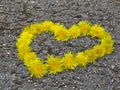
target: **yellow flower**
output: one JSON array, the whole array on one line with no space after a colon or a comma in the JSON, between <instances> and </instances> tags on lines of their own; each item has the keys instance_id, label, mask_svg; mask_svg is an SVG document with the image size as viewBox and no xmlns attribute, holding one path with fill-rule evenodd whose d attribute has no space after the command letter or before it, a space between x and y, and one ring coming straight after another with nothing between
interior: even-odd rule
<instances>
[{"instance_id":1,"label":"yellow flower","mask_svg":"<svg viewBox=\"0 0 120 90\"><path fill-rule=\"evenodd\" d=\"M31 52L27 53L24 57L24 65L29 66L29 65L31 62L32 61L37 59L37 56L35 52Z\"/></svg>"},{"instance_id":2,"label":"yellow flower","mask_svg":"<svg viewBox=\"0 0 120 90\"><path fill-rule=\"evenodd\" d=\"M93 49L95 53L96 57L103 57L105 54L105 48L100 45L97 45L93 47Z\"/></svg>"},{"instance_id":3,"label":"yellow flower","mask_svg":"<svg viewBox=\"0 0 120 90\"><path fill-rule=\"evenodd\" d=\"M65 69L69 69L70 70L75 69L76 65L77 67L77 62L76 64L75 59L72 53L70 52L66 54L65 55L62 59L63 65Z\"/></svg>"},{"instance_id":4,"label":"yellow flower","mask_svg":"<svg viewBox=\"0 0 120 90\"><path fill-rule=\"evenodd\" d=\"M31 51L31 47L27 46L21 46L23 47L19 47L18 50L18 56L20 60L24 60L24 56L29 52Z\"/></svg>"},{"instance_id":5,"label":"yellow flower","mask_svg":"<svg viewBox=\"0 0 120 90\"><path fill-rule=\"evenodd\" d=\"M61 62L59 57L55 57L54 59L54 56L49 56L47 61L48 69L51 74L55 74L62 71L62 67Z\"/></svg>"},{"instance_id":6,"label":"yellow flower","mask_svg":"<svg viewBox=\"0 0 120 90\"><path fill-rule=\"evenodd\" d=\"M111 32L104 32L104 38L102 39L111 39L113 41L111 36L110 33Z\"/></svg>"},{"instance_id":7,"label":"yellow flower","mask_svg":"<svg viewBox=\"0 0 120 90\"><path fill-rule=\"evenodd\" d=\"M85 67L87 65L88 61L84 53L82 52L81 52L77 54L76 57L76 61L79 67L80 66Z\"/></svg>"},{"instance_id":8,"label":"yellow flower","mask_svg":"<svg viewBox=\"0 0 120 90\"><path fill-rule=\"evenodd\" d=\"M26 40L30 40L36 36L34 35L29 32L23 31L25 32L21 32L23 33L19 36L23 39L25 39L22 41Z\"/></svg>"},{"instance_id":9,"label":"yellow flower","mask_svg":"<svg viewBox=\"0 0 120 90\"><path fill-rule=\"evenodd\" d=\"M78 24L80 29L81 34L84 36L86 36L88 33L90 29L91 25L89 22L82 20L84 21L80 21Z\"/></svg>"},{"instance_id":10,"label":"yellow flower","mask_svg":"<svg viewBox=\"0 0 120 90\"><path fill-rule=\"evenodd\" d=\"M78 26L77 25L73 25L69 30L70 33L70 37L75 38L79 37L81 33L80 34L80 30Z\"/></svg>"},{"instance_id":11,"label":"yellow flower","mask_svg":"<svg viewBox=\"0 0 120 90\"><path fill-rule=\"evenodd\" d=\"M93 37L104 38L104 34L105 32L104 27L103 29L100 25L97 24L93 25L90 29L90 35Z\"/></svg>"},{"instance_id":12,"label":"yellow flower","mask_svg":"<svg viewBox=\"0 0 120 90\"><path fill-rule=\"evenodd\" d=\"M51 32L55 33L53 34L56 35L56 33L57 33L59 28L63 28L65 26L58 24L60 23L55 23L57 24L53 24L51 28Z\"/></svg>"},{"instance_id":13,"label":"yellow flower","mask_svg":"<svg viewBox=\"0 0 120 90\"><path fill-rule=\"evenodd\" d=\"M105 53L108 54L112 53L112 52L114 49L112 45L106 44L102 44L102 47L105 48Z\"/></svg>"},{"instance_id":14,"label":"yellow flower","mask_svg":"<svg viewBox=\"0 0 120 90\"><path fill-rule=\"evenodd\" d=\"M108 36L107 36L102 39L101 40L102 45L103 44L107 44L112 45L114 44L114 42L112 38Z\"/></svg>"},{"instance_id":15,"label":"yellow flower","mask_svg":"<svg viewBox=\"0 0 120 90\"><path fill-rule=\"evenodd\" d=\"M90 63L91 63L95 62L96 58L96 52L95 54L94 50L90 49L85 51L85 55Z\"/></svg>"},{"instance_id":16,"label":"yellow flower","mask_svg":"<svg viewBox=\"0 0 120 90\"><path fill-rule=\"evenodd\" d=\"M17 41L16 45L17 47L18 48L22 46L29 46L27 45L31 44L32 40L30 39L26 39L24 40L23 38L19 38Z\"/></svg>"},{"instance_id":17,"label":"yellow flower","mask_svg":"<svg viewBox=\"0 0 120 90\"><path fill-rule=\"evenodd\" d=\"M101 40L101 45L104 49L105 47L105 53L108 54L112 53L113 49L114 49L113 44L114 46L114 42L112 38L109 33L106 33L106 37L102 39Z\"/></svg>"},{"instance_id":18,"label":"yellow flower","mask_svg":"<svg viewBox=\"0 0 120 90\"><path fill-rule=\"evenodd\" d=\"M34 76L40 78L44 76L47 72L47 66L40 61L42 60L37 59L32 61L31 62L28 66L27 64L28 70L30 72L31 76Z\"/></svg>"},{"instance_id":19,"label":"yellow flower","mask_svg":"<svg viewBox=\"0 0 120 90\"><path fill-rule=\"evenodd\" d=\"M108 54L112 53L113 50L114 48L113 48L113 43L114 43L113 40L106 39L106 40L104 39L102 40L102 43L101 46L104 48L105 48L105 53ZM108 40L108 41L105 41ZM107 42L109 42L107 43Z\"/></svg>"},{"instance_id":20,"label":"yellow flower","mask_svg":"<svg viewBox=\"0 0 120 90\"><path fill-rule=\"evenodd\" d=\"M58 24L57 24L52 27L51 28L52 32L53 31L55 38L55 39L63 41L67 41L69 38L70 34L68 30L62 25Z\"/></svg>"},{"instance_id":21,"label":"yellow flower","mask_svg":"<svg viewBox=\"0 0 120 90\"><path fill-rule=\"evenodd\" d=\"M43 27L41 23L35 22L37 23L34 23L30 25L23 28L23 29L25 32L29 32L31 34L36 35L34 34L39 34L43 32Z\"/></svg>"},{"instance_id":22,"label":"yellow flower","mask_svg":"<svg viewBox=\"0 0 120 90\"><path fill-rule=\"evenodd\" d=\"M53 26L53 22L48 20L49 21L45 21L42 23L44 31L51 31L51 27Z\"/></svg>"}]
</instances>

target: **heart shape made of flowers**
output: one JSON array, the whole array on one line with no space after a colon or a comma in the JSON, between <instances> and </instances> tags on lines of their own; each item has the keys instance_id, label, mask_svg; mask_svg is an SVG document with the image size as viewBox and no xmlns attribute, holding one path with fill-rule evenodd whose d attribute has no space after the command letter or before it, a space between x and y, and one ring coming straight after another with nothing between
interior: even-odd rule
<instances>
[{"instance_id":1,"label":"heart shape made of flowers","mask_svg":"<svg viewBox=\"0 0 120 90\"><path fill-rule=\"evenodd\" d=\"M23 60L24 64L28 69L28 70L31 75L39 78L44 76L48 72L51 74L56 74L63 71L64 70L68 69L69 70L73 70L77 67L84 67L89 63L93 63L95 62L97 58L103 57L105 54L109 54L112 53L113 49L113 45L114 43L112 38L109 32L105 31L105 29L98 24L92 25L89 22L85 21L81 21L77 24L72 25L69 29L66 29L63 24L57 23L53 23L53 22L48 20L41 23L34 23L30 25L24 27L22 32L20 36L17 41L16 46L18 50L18 58L21 60ZM71 51L67 52L61 59L60 56L48 55L46 62L37 56L35 52L32 51L32 47L30 45L32 41L32 39L44 32L51 32L54 36L57 41L66 41L72 39L76 39L80 37L81 36L90 36L93 38L99 38L101 43L96 45L92 48L81 52L79 52L76 54L75 54Z\"/></svg>"}]
</instances>

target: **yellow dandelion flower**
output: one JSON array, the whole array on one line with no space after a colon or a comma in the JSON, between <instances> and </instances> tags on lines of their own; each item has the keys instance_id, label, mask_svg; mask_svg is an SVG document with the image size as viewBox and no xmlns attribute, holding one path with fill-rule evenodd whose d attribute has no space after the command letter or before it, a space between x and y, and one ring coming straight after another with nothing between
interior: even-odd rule
<instances>
[{"instance_id":1,"label":"yellow dandelion flower","mask_svg":"<svg viewBox=\"0 0 120 90\"><path fill-rule=\"evenodd\" d=\"M88 33L90 29L91 25L89 22L85 21L81 21L78 23L80 30L81 34L84 36L86 36Z\"/></svg>"},{"instance_id":2,"label":"yellow dandelion flower","mask_svg":"<svg viewBox=\"0 0 120 90\"><path fill-rule=\"evenodd\" d=\"M44 31L51 31L51 27L53 26L53 22L48 20L49 21L46 21L42 23Z\"/></svg>"},{"instance_id":3,"label":"yellow dandelion flower","mask_svg":"<svg viewBox=\"0 0 120 90\"><path fill-rule=\"evenodd\" d=\"M89 62L91 63L95 62L96 58L96 53L91 49L88 50L87 51L86 49L85 54Z\"/></svg>"},{"instance_id":4,"label":"yellow dandelion flower","mask_svg":"<svg viewBox=\"0 0 120 90\"><path fill-rule=\"evenodd\" d=\"M105 53L108 54L112 53L113 49L114 49L113 44L114 44L113 40L108 38L105 38L101 40L102 45L101 43L101 45L104 49L105 47Z\"/></svg>"},{"instance_id":5,"label":"yellow dandelion flower","mask_svg":"<svg viewBox=\"0 0 120 90\"><path fill-rule=\"evenodd\" d=\"M27 53L24 57L24 65L29 66L29 65L31 62L32 61L38 58L37 57L37 56L35 52L31 52Z\"/></svg>"},{"instance_id":6,"label":"yellow dandelion flower","mask_svg":"<svg viewBox=\"0 0 120 90\"><path fill-rule=\"evenodd\" d=\"M76 69L74 68L78 65L77 64L75 61L73 54L70 52L66 54L65 55L62 59L63 65L65 69L67 69L71 70Z\"/></svg>"},{"instance_id":7,"label":"yellow dandelion flower","mask_svg":"<svg viewBox=\"0 0 120 90\"><path fill-rule=\"evenodd\" d=\"M57 33L59 28L63 28L64 26L58 23L54 24L53 24L51 28L51 32L55 33L53 34L56 35Z\"/></svg>"},{"instance_id":8,"label":"yellow dandelion flower","mask_svg":"<svg viewBox=\"0 0 120 90\"><path fill-rule=\"evenodd\" d=\"M62 71L62 67L61 62L59 57L49 56L47 61L48 69L51 74L55 74Z\"/></svg>"},{"instance_id":9,"label":"yellow dandelion flower","mask_svg":"<svg viewBox=\"0 0 120 90\"><path fill-rule=\"evenodd\" d=\"M105 32L104 28L97 24L93 25L90 29L90 35L93 37L104 38L104 34Z\"/></svg>"},{"instance_id":10,"label":"yellow dandelion flower","mask_svg":"<svg viewBox=\"0 0 120 90\"><path fill-rule=\"evenodd\" d=\"M23 38L19 38L17 41L16 45L18 48L22 46L29 46L27 45L31 44L32 40L30 39L26 39L24 40Z\"/></svg>"},{"instance_id":11,"label":"yellow dandelion flower","mask_svg":"<svg viewBox=\"0 0 120 90\"><path fill-rule=\"evenodd\" d=\"M112 41L112 38L110 34L110 32L104 32L104 38L103 39L107 38L105 39L111 39Z\"/></svg>"},{"instance_id":12,"label":"yellow dandelion flower","mask_svg":"<svg viewBox=\"0 0 120 90\"><path fill-rule=\"evenodd\" d=\"M37 23L32 24L30 27L30 28L29 32L33 34L40 34L44 31L43 26L41 23L35 22Z\"/></svg>"},{"instance_id":13,"label":"yellow dandelion flower","mask_svg":"<svg viewBox=\"0 0 120 90\"><path fill-rule=\"evenodd\" d=\"M43 28L42 24L41 24L37 22L35 23L34 23L30 25L23 28L23 29L25 32L29 32L31 34L36 35L34 34L39 34L43 32Z\"/></svg>"},{"instance_id":14,"label":"yellow dandelion flower","mask_svg":"<svg viewBox=\"0 0 120 90\"><path fill-rule=\"evenodd\" d=\"M53 31L55 38L55 39L63 41L67 41L69 38L70 34L68 30L62 25L58 24L54 25L51 29Z\"/></svg>"},{"instance_id":15,"label":"yellow dandelion flower","mask_svg":"<svg viewBox=\"0 0 120 90\"><path fill-rule=\"evenodd\" d=\"M104 44L113 45L114 43L113 39L110 37L106 36L105 38L101 39L101 43Z\"/></svg>"},{"instance_id":16,"label":"yellow dandelion flower","mask_svg":"<svg viewBox=\"0 0 120 90\"><path fill-rule=\"evenodd\" d=\"M111 54L114 49L112 45L107 44L103 44L101 45L104 49L105 47L105 53L107 54Z\"/></svg>"},{"instance_id":17,"label":"yellow dandelion flower","mask_svg":"<svg viewBox=\"0 0 120 90\"><path fill-rule=\"evenodd\" d=\"M28 47L29 47L29 44L33 41L28 39L26 40L21 40L24 38L20 38L17 40L16 47L19 49L24 49Z\"/></svg>"},{"instance_id":18,"label":"yellow dandelion flower","mask_svg":"<svg viewBox=\"0 0 120 90\"><path fill-rule=\"evenodd\" d=\"M85 67L87 65L88 61L88 60L83 52L81 52L77 54L75 58L76 58L76 61L79 67L80 66Z\"/></svg>"},{"instance_id":19,"label":"yellow dandelion flower","mask_svg":"<svg viewBox=\"0 0 120 90\"><path fill-rule=\"evenodd\" d=\"M23 28L24 32L29 32L27 33L32 34L36 32L35 26L34 28L33 25L28 25L30 26L26 26Z\"/></svg>"},{"instance_id":20,"label":"yellow dandelion flower","mask_svg":"<svg viewBox=\"0 0 120 90\"><path fill-rule=\"evenodd\" d=\"M115 48L111 45L107 44L102 44L102 47L105 48L105 53L107 54L111 54L114 49Z\"/></svg>"},{"instance_id":21,"label":"yellow dandelion flower","mask_svg":"<svg viewBox=\"0 0 120 90\"><path fill-rule=\"evenodd\" d=\"M24 56L33 49L30 48L32 47L25 46L21 46L23 47L19 47L18 50L18 56L20 60L24 60Z\"/></svg>"},{"instance_id":22,"label":"yellow dandelion flower","mask_svg":"<svg viewBox=\"0 0 120 90\"><path fill-rule=\"evenodd\" d=\"M31 76L34 76L40 78L44 76L47 72L47 66L40 61L42 60L37 59L32 61L31 62L28 66L27 64L28 70L30 72Z\"/></svg>"},{"instance_id":23,"label":"yellow dandelion flower","mask_svg":"<svg viewBox=\"0 0 120 90\"><path fill-rule=\"evenodd\" d=\"M71 39L72 38L76 38L79 37L81 33L80 34L80 30L78 26L77 25L73 25L69 30Z\"/></svg>"},{"instance_id":24,"label":"yellow dandelion flower","mask_svg":"<svg viewBox=\"0 0 120 90\"><path fill-rule=\"evenodd\" d=\"M34 39L35 35L28 32L22 32L21 36L20 34L21 39L25 39L22 41L27 40L32 40L33 37Z\"/></svg>"},{"instance_id":25,"label":"yellow dandelion flower","mask_svg":"<svg viewBox=\"0 0 120 90\"><path fill-rule=\"evenodd\" d=\"M105 54L105 48L100 45L97 45L93 47L93 49L95 53L96 57L103 57Z\"/></svg>"}]
</instances>

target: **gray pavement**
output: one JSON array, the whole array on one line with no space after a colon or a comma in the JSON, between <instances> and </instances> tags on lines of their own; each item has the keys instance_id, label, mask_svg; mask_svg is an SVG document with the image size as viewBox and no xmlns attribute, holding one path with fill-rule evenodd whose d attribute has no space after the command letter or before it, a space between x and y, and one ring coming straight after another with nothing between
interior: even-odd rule
<instances>
[{"instance_id":1,"label":"gray pavement","mask_svg":"<svg viewBox=\"0 0 120 90\"><path fill-rule=\"evenodd\" d=\"M0 0L0 90L120 90L120 0ZM23 26L27 25L34 22L41 22L45 20L51 20L55 22L59 22L64 24L68 29L72 24L77 23L81 20L87 20L95 25L97 23L102 25L106 30L110 32L114 40L114 52L111 54L97 60L97 62L93 64L89 64L86 68L78 68L73 71L65 71L61 73L54 75L48 75L40 79L34 77L30 78L26 68L21 61L17 58L16 41L20 34L22 30ZM33 49L41 58L45 59L48 54L53 54L63 56L63 54L70 50L71 50L75 53L79 51L82 51L93 46L97 43L97 40L92 39L88 37L85 37L68 41L69 42L59 42L55 41L53 36L49 33L44 33L38 36L38 38L34 39L32 45Z\"/></svg>"}]
</instances>

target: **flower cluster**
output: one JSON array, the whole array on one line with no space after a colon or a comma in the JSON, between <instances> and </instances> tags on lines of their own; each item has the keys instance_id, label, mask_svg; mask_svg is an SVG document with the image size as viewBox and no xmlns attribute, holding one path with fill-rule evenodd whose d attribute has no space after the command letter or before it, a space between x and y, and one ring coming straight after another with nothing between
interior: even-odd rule
<instances>
[{"instance_id":1,"label":"flower cluster","mask_svg":"<svg viewBox=\"0 0 120 90\"><path fill-rule=\"evenodd\" d=\"M73 70L77 67L84 67L89 63L93 63L95 62L97 58L103 57L106 54L110 54L113 50L113 45L114 43L112 38L109 32L105 31L104 28L97 24L93 25L86 21L81 21L77 24L72 25L69 29L66 29L63 24L62 26L60 23L54 23L51 21L45 21L41 23L34 23L23 28L23 31L18 39L16 44L18 51L18 56L20 60L23 60L24 64L28 69L28 70L31 75L32 76L39 77L43 77L48 72L51 74L55 74L67 69L69 70ZM48 55L46 62L37 56L35 52L33 52L31 47L30 45L32 41L32 39L36 37L36 36L44 32L51 32L54 36L56 40L62 41L66 41L72 39L76 39L80 37L81 36L90 36L93 38L99 38L101 42L101 43L96 45L92 48L84 51L83 52L79 52L76 54L75 54L71 51L70 51L63 56L62 58L58 56Z\"/></svg>"}]
</instances>

